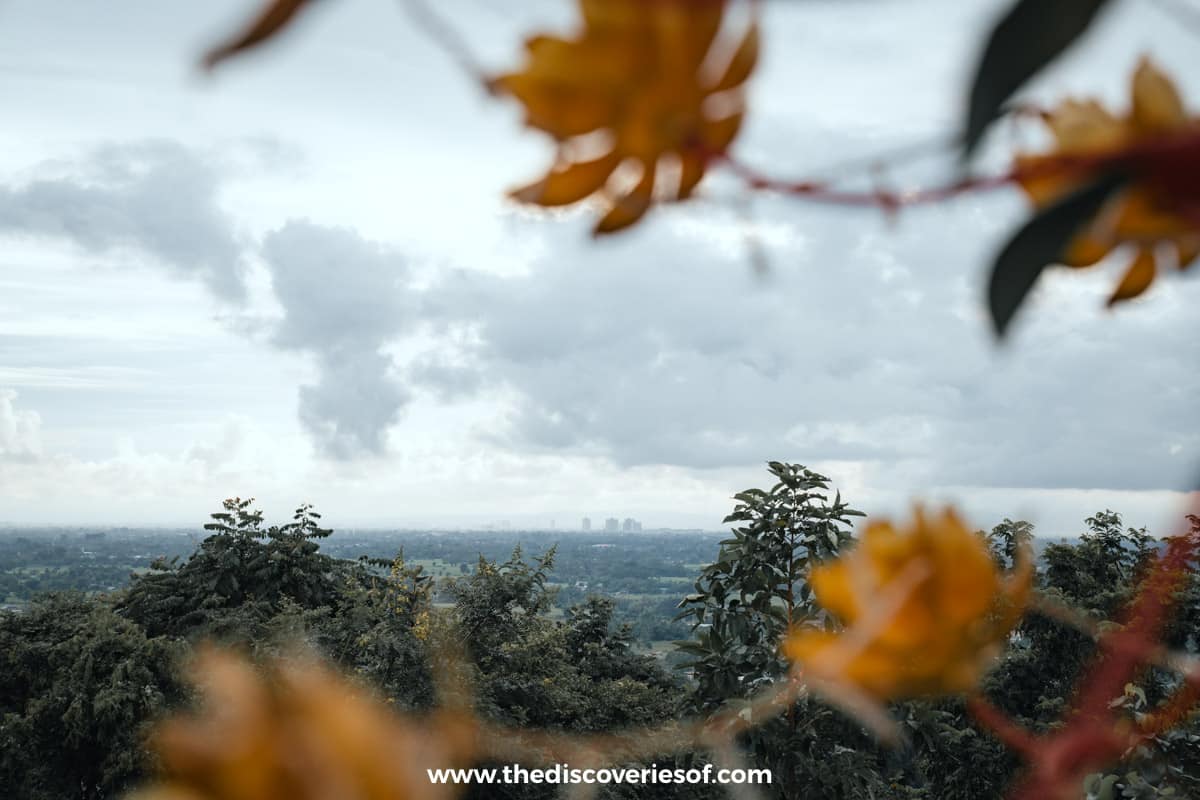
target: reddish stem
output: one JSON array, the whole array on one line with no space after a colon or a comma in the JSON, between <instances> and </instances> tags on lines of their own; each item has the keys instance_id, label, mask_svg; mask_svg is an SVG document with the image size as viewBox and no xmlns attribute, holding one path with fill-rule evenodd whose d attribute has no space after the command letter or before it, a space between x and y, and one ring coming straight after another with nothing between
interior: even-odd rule
<instances>
[{"instance_id":1,"label":"reddish stem","mask_svg":"<svg viewBox=\"0 0 1200 800\"><path fill-rule=\"evenodd\" d=\"M967 708L974 718L991 731L1004 745L1029 759L1034 759L1039 744L1038 739L1026 729L1018 725L1005 714L980 695L975 695L967 699Z\"/></svg>"},{"instance_id":2,"label":"reddish stem","mask_svg":"<svg viewBox=\"0 0 1200 800\"><path fill-rule=\"evenodd\" d=\"M1056 177L1083 179L1109 169L1128 170L1155 182L1167 181L1174 189L1180 168L1190 180L1192 171L1200 170L1200 126L1193 126L1178 132L1143 138L1113 150L1082 154L1053 154L1037 155L1015 166L1007 172L982 176L967 176L947 184L906 191L882 189L874 190L848 190L836 188L831 182L811 179L788 180L771 177L739 160L728 152L708 151L698 146L702 156L711 163L723 164L754 190L771 191L829 204L880 208L889 211L908 206L941 202L969 192L991 190L1010 184Z\"/></svg>"}]
</instances>

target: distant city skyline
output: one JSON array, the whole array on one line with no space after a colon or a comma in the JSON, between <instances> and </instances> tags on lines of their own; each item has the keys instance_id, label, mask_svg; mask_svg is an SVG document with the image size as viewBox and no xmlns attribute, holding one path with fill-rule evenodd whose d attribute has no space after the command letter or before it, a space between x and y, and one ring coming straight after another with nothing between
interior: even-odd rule
<instances>
[{"instance_id":1,"label":"distant city skyline","mask_svg":"<svg viewBox=\"0 0 1200 800\"><path fill-rule=\"evenodd\" d=\"M584 527L583 522L591 521L591 517L581 517L579 527L561 527L555 520L484 517L474 521L442 522L433 521L381 522L374 524L341 524L325 515L323 522L337 534L414 532L518 534L524 532L592 535L667 532L697 532L719 535L726 534L737 523L682 525L645 525L633 518L604 517L600 526ZM141 522L113 523L84 522L75 524L22 522L0 519L0 530L24 530L57 534L64 531L86 534L93 531L121 531L176 532L196 537L209 519L199 520L192 523L158 524ZM1086 530L1082 517L1061 527L1053 527L1035 524L1034 536L1047 541L1073 540ZM1149 525L1151 534L1159 538L1174 532L1170 527L1175 521L1170 514L1157 518L1142 519L1121 511L1125 523L1131 526ZM268 513L265 520L266 524L280 524L288 521L289 516L273 516ZM872 519L868 517L851 519L851 526L859 530ZM1002 520L998 518L979 523L979 529L989 530ZM1012 519L1028 519L1022 515L1008 515ZM603 523L615 523L615 528L609 528Z\"/></svg>"}]
</instances>

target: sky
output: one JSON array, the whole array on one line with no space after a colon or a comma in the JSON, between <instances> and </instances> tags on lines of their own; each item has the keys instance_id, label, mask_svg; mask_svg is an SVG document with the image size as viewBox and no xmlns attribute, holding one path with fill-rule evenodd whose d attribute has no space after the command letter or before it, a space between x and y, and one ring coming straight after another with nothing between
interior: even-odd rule
<instances>
[{"instance_id":1,"label":"sky","mask_svg":"<svg viewBox=\"0 0 1200 800\"><path fill-rule=\"evenodd\" d=\"M980 193L894 217L744 191L729 175L710 174L697 201L654 211L632 231L598 243L589 237L593 208L538 214L505 200L505 190L534 178L551 163L551 142L522 125L518 107L488 96L394 3L320 2L275 44L203 76L198 55L252 13L250 2L80 4L66 0L5 0L0 14L0 524L198 525L229 496L253 497L275 519L310 501L333 527L579 526L580 517L636 516L648 527L719 527L736 491L769 483L766 460L798 461L826 474L849 502L875 516L904 516L913 502L956 504L978 528L1023 516L1047 537L1078 534L1085 516L1108 507L1166 534L1200 465L1200 440L1194 416L1200 337L1186 312L1200 301L1195 275L1161 278L1143 298L1110 312L1102 307L1122 265L1045 275L1004 347L992 341L981 298L989 260L1029 209L1014 189ZM749 116L734 153L769 174L790 178L954 132L980 37L1003 4L992 0L809 0L765 4L763 60L748 89ZM1200 97L1200 49L1192 32L1151 4L1124 0L1027 92L1035 103L1084 94L1124 108L1129 74L1145 51L1178 81L1186 97ZM526 34L572 30L576 12L570 0L441 0L435 5L491 72L516 68ZM981 168L1002 168L1014 147L1037 146L1037 133L998 125ZM877 177L903 187L946 180L954 159L947 156Z\"/></svg>"}]
</instances>

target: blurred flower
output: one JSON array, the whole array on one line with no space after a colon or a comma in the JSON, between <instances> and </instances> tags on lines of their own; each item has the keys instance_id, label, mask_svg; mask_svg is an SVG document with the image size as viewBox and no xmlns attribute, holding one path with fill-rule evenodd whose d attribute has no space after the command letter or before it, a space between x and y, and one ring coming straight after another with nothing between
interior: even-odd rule
<instances>
[{"instance_id":1,"label":"blurred flower","mask_svg":"<svg viewBox=\"0 0 1200 800\"><path fill-rule=\"evenodd\" d=\"M1118 247L1128 244L1134 253L1129 267L1110 298L1109 305L1138 296L1152 284L1162 258L1184 270L1200 253L1200 231L1193 180L1178 181L1180 167L1195 172L1197 118L1188 116L1174 83L1147 59L1143 58L1132 77L1130 110L1125 117L1117 117L1095 101L1067 100L1043 116L1056 145L1049 154L1018 156L1017 165L1018 181L1037 207L1047 206L1082 186L1100 167L1113 166L1131 171L1131 183L1112 198L1083 233L1078 236L1063 255L1063 264L1075 267L1092 266ZM1181 142L1189 148L1170 146Z\"/></svg>"},{"instance_id":2,"label":"blurred flower","mask_svg":"<svg viewBox=\"0 0 1200 800\"><path fill-rule=\"evenodd\" d=\"M836 684L847 684L878 700L969 691L976 686L979 676L1023 611L1031 585L1031 558L1022 558L1011 576L1003 580L982 538L968 530L951 509L929 519L918 507L912 527L902 532L885 522L870 524L851 553L813 570L810 581L818 602L848 625L840 633L806 629L794 631L783 645L786 653L804 673Z\"/></svg>"},{"instance_id":3,"label":"blurred flower","mask_svg":"<svg viewBox=\"0 0 1200 800\"><path fill-rule=\"evenodd\" d=\"M501 76L492 83L495 90L511 94L525 107L527 124L550 134L558 143L556 165L542 180L511 192L516 200L548 207L573 204L597 194L603 195L606 212L595 228L596 234L616 231L638 222L657 195L681 200L689 197L703 176L709 160L724 153L738 133L744 110L741 88L753 70L758 56L758 29L752 24L735 47L716 49L727 0L579 0L584 28L572 38L538 35L526 41L527 63L521 71ZM630 187L613 187L614 172L628 164ZM718 52L723 69L712 69L713 52Z\"/></svg>"},{"instance_id":4,"label":"blurred flower","mask_svg":"<svg viewBox=\"0 0 1200 800\"><path fill-rule=\"evenodd\" d=\"M140 796L140 800L381 800L446 797L451 787L430 783L425 769L452 766L470 751L475 729L468 720L447 715L404 721L323 667L307 662L279 663L265 673L230 655L208 650L198 658L194 669L206 700L203 717L173 719L160 726L151 740L164 769L160 782Z\"/></svg>"}]
</instances>

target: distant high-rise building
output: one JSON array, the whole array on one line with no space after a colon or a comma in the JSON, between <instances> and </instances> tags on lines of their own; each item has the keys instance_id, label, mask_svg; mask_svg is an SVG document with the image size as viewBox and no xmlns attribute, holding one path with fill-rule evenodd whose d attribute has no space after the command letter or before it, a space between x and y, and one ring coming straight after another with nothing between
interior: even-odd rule
<instances>
[{"instance_id":1,"label":"distant high-rise building","mask_svg":"<svg viewBox=\"0 0 1200 800\"><path fill-rule=\"evenodd\" d=\"M605 532L618 532L620 528L620 521L616 518L607 518L605 522Z\"/></svg>"},{"instance_id":2,"label":"distant high-rise building","mask_svg":"<svg viewBox=\"0 0 1200 800\"><path fill-rule=\"evenodd\" d=\"M587 532L591 530L591 521L589 517L583 517L581 525L581 531Z\"/></svg>"},{"instance_id":3,"label":"distant high-rise building","mask_svg":"<svg viewBox=\"0 0 1200 800\"><path fill-rule=\"evenodd\" d=\"M626 518L622 523L622 530L625 532L642 532L642 524L637 520L633 518Z\"/></svg>"}]
</instances>

